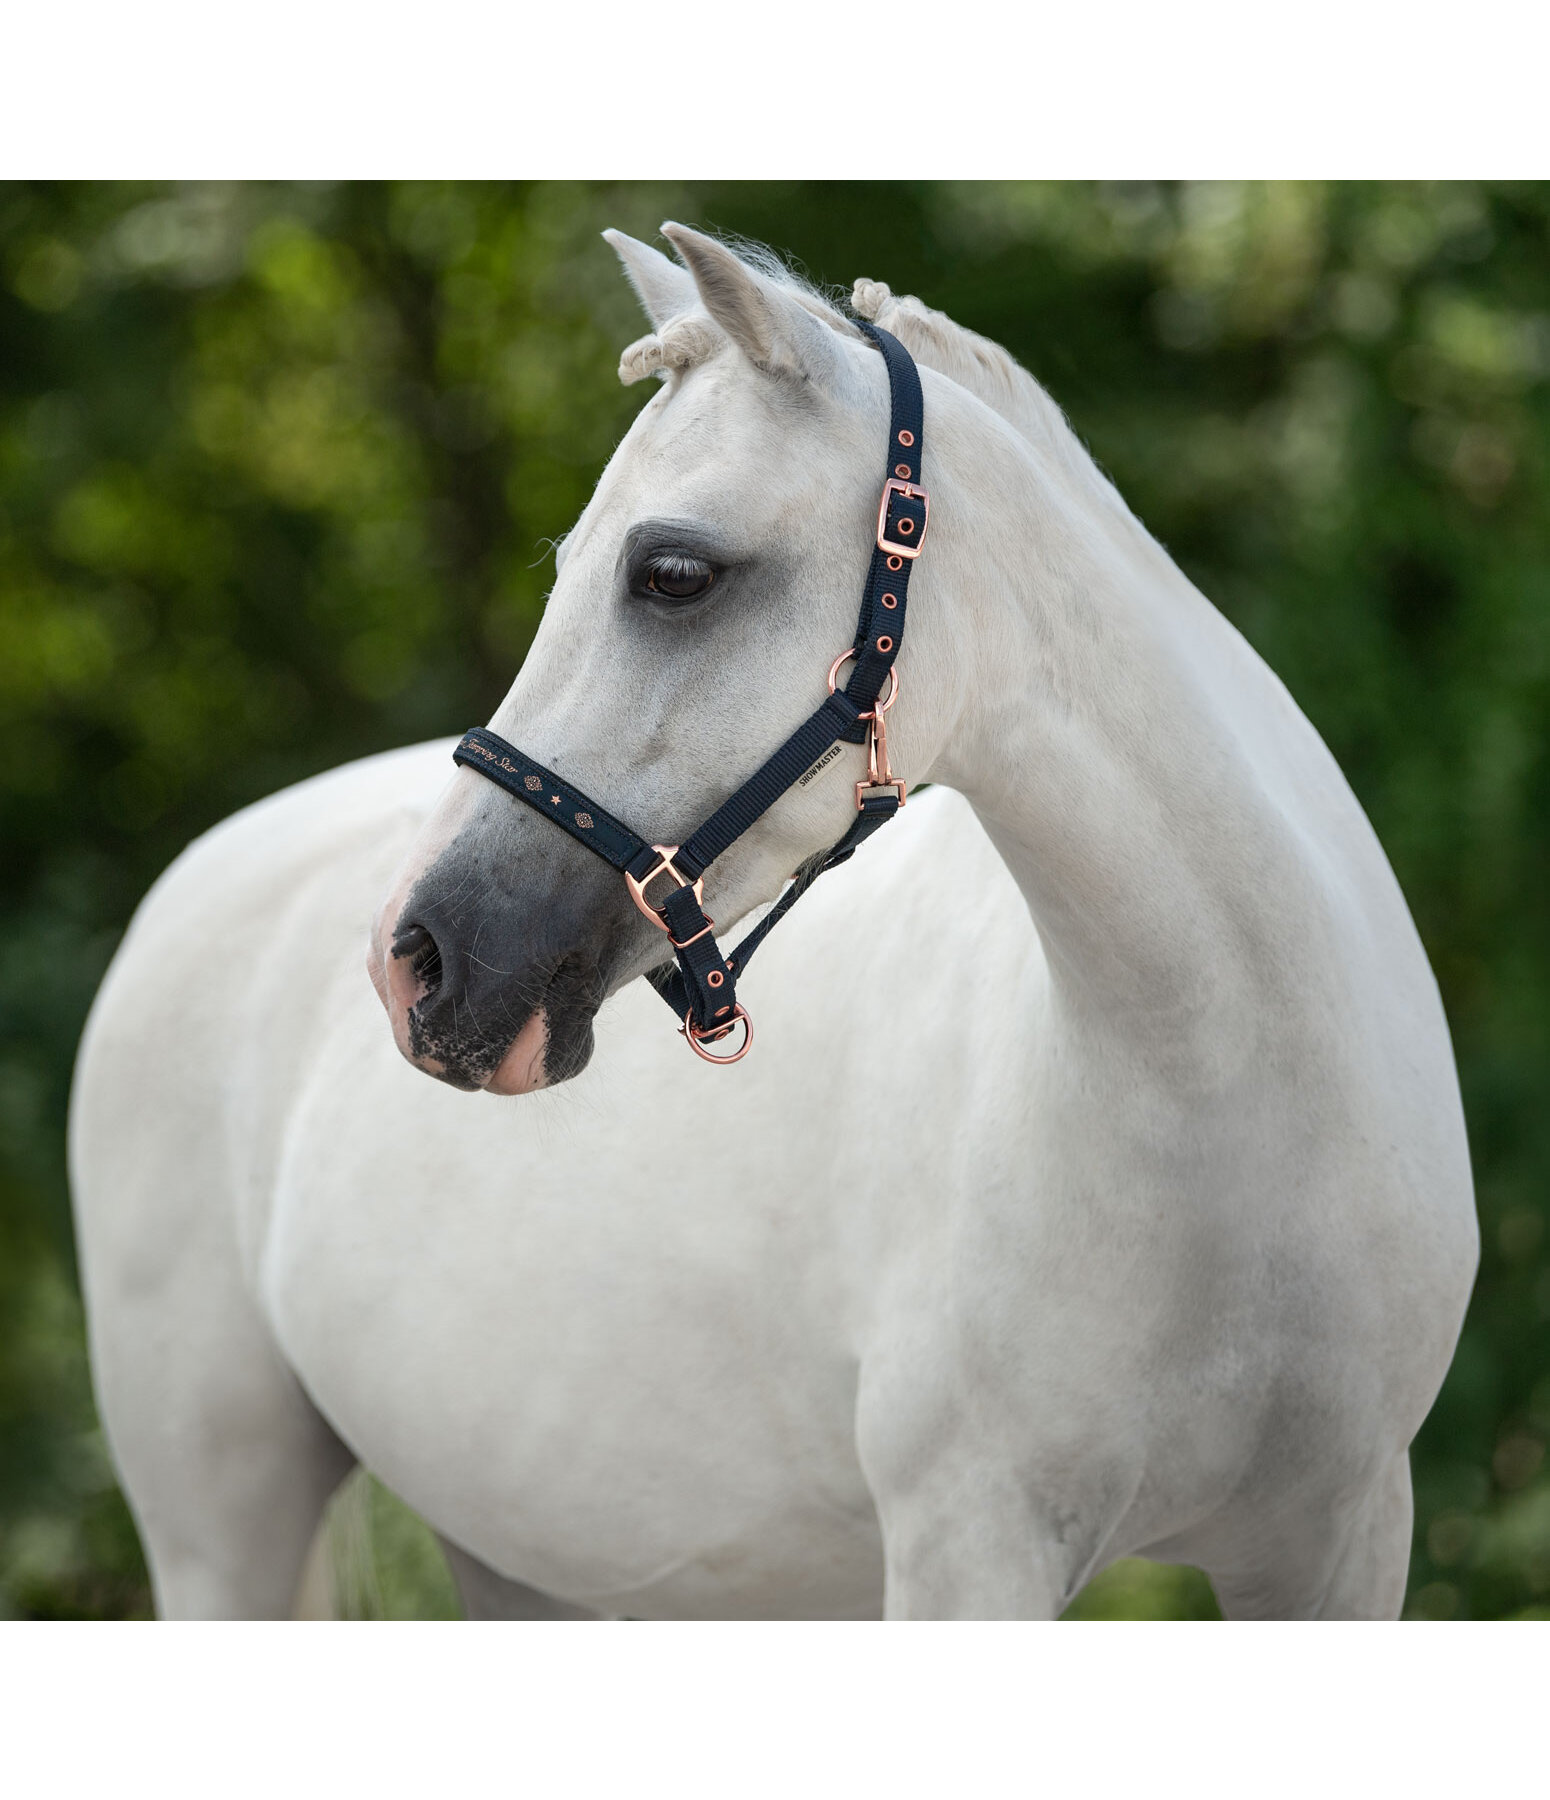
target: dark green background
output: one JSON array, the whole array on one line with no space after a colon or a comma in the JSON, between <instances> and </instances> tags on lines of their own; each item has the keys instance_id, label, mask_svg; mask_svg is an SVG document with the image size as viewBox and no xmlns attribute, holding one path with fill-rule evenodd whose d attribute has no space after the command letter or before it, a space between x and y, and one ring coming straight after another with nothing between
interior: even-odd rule
<instances>
[{"instance_id":1,"label":"dark green background","mask_svg":"<svg viewBox=\"0 0 1550 1800\"><path fill-rule=\"evenodd\" d=\"M1550 1616L1550 1316L1547 881L1550 683L1550 190L1536 185L116 185L0 187L0 1608L22 1615L127 1615L147 1610L145 1572L92 1415L74 1278L61 1140L73 1050L92 991L139 896L188 839L238 806L333 763L484 719L521 661L551 576L544 543L568 527L640 400L613 377L620 348L644 329L599 228L649 235L667 216L772 242L823 283L882 278L1008 346L1049 388L1145 522L1274 667L1337 754L1394 862L1440 979L1462 1071L1484 1227L1482 1273L1454 1370L1414 1453L1419 1514L1408 1612L1420 1617ZM371 1611L443 1611L446 1583L412 1522L379 1493ZM1212 1612L1197 1577L1121 1565L1076 1610L1108 1615Z\"/></svg>"}]
</instances>

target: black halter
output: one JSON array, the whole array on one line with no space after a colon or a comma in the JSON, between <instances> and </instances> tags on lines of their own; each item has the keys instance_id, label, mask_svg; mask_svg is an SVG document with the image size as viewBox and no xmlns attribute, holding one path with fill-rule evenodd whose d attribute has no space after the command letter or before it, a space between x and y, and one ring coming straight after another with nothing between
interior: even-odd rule
<instances>
[{"instance_id":1,"label":"black halter","mask_svg":"<svg viewBox=\"0 0 1550 1800\"><path fill-rule=\"evenodd\" d=\"M845 860L905 804L906 787L889 768L884 716L898 694L894 664L902 641L909 575L925 539L930 505L920 485L924 405L918 373L909 352L889 333L862 320L856 322L885 358L891 393L888 476L884 483L873 552L854 642L829 669L829 695L807 721L680 846L650 845L587 796L486 728L471 729L454 750L454 760L483 774L622 872L636 906L669 936L679 967L664 964L648 976L678 1017L692 1048L712 1063L737 1062L751 1046L752 1024L736 997L736 982L759 945L818 876ZM868 778L855 784L857 816L840 841L803 864L766 918L723 959L702 904L704 871L831 747L841 741L868 746ZM723 1040L741 1020L746 1036L733 1055L715 1056L701 1046ZM835 685L842 666L855 660L846 688ZM647 890L665 880L670 888L658 902Z\"/></svg>"}]
</instances>

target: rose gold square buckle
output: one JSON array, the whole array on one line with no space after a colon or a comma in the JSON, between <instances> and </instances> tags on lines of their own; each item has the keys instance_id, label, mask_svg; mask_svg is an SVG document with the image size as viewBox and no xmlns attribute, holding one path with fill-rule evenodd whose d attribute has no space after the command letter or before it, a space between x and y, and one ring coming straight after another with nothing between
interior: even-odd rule
<instances>
[{"instance_id":1,"label":"rose gold square buckle","mask_svg":"<svg viewBox=\"0 0 1550 1800\"><path fill-rule=\"evenodd\" d=\"M880 781L868 780L854 783L855 790L856 810L862 812L865 798L873 796L881 796L889 792L894 793L899 807L903 807L906 802L907 785L903 780L892 779Z\"/></svg>"},{"instance_id":2,"label":"rose gold square buckle","mask_svg":"<svg viewBox=\"0 0 1550 1800\"><path fill-rule=\"evenodd\" d=\"M877 547L884 552L911 560L919 556L924 543L929 522L929 494L924 488L891 476L884 483L879 511L876 539ZM918 541L911 542L886 536L890 498L895 491L905 497L920 500L924 507ZM908 525L913 529L913 520L900 522Z\"/></svg>"},{"instance_id":3,"label":"rose gold square buckle","mask_svg":"<svg viewBox=\"0 0 1550 1800\"><path fill-rule=\"evenodd\" d=\"M652 845L660 860L639 882L626 871L625 880L632 899L639 910L660 929L671 935L670 928L660 910L652 907L645 899L645 889L661 875L668 875L677 887L692 887L697 902L703 907L703 877L691 883L677 867L674 860L681 846Z\"/></svg>"}]
</instances>

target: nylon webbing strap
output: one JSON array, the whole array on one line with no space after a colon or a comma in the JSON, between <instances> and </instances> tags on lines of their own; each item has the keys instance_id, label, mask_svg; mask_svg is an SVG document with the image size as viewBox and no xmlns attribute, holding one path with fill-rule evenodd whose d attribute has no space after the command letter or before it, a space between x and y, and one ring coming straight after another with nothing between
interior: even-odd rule
<instances>
[{"instance_id":1,"label":"nylon webbing strap","mask_svg":"<svg viewBox=\"0 0 1550 1800\"><path fill-rule=\"evenodd\" d=\"M582 793L487 729L475 728L468 731L452 753L455 762L472 767L558 825L622 872L644 854L651 856L651 846Z\"/></svg>"},{"instance_id":2,"label":"nylon webbing strap","mask_svg":"<svg viewBox=\"0 0 1550 1800\"><path fill-rule=\"evenodd\" d=\"M902 645L909 576L928 529L928 498L919 484L923 441L923 398L915 362L897 338L867 321L857 324L883 356L890 386L889 460L852 655L856 658L849 678L683 843L664 874L660 852L584 794L489 730L475 727L454 749L454 761L476 770L649 890L649 900L667 929L678 964L653 970L649 978L680 1019L713 1043L737 1017L736 982L765 938L821 874L843 862L902 806L902 786L858 796L857 816L839 841L803 864L769 913L724 959L692 884L836 742L866 743L870 718Z\"/></svg>"},{"instance_id":3,"label":"nylon webbing strap","mask_svg":"<svg viewBox=\"0 0 1550 1800\"><path fill-rule=\"evenodd\" d=\"M917 367L906 349L892 335L865 321L856 321L884 356L890 387L889 467L854 646L857 663L845 690L861 713L869 711L879 696L902 643L910 572L925 538L928 502L919 487L923 435L923 400Z\"/></svg>"},{"instance_id":4,"label":"nylon webbing strap","mask_svg":"<svg viewBox=\"0 0 1550 1800\"><path fill-rule=\"evenodd\" d=\"M861 844L896 814L899 802L889 797L867 798L846 834L831 849L817 853L799 868L774 906L753 930L746 935L722 965L734 979L744 973L757 948L819 877L850 858ZM665 964L648 977L681 1019L693 997L681 974Z\"/></svg>"},{"instance_id":5,"label":"nylon webbing strap","mask_svg":"<svg viewBox=\"0 0 1550 1800\"><path fill-rule=\"evenodd\" d=\"M846 691L837 690L720 808L685 841L676 860L692 878L698 878L721 853L740 836L836 741L863 743L866 733L857 708Z\"/></svg>"}]
</instances>

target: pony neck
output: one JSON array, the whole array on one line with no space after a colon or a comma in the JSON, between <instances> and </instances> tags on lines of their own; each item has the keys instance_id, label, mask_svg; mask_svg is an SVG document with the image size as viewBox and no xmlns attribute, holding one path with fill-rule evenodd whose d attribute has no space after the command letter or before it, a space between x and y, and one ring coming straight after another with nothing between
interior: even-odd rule
<instances>
[{"instance_id":1,"label":"pony neck","mask_svg":"<svg viewBox=\"0 0 1550 1800\"><path fill-rule=\"evenodd\" d=\"M953 572L950 607L968 644L964 710L931 774L966 794L1022 889L1044 943L1057 998L1138 1049L1203 1042L1215 1060L1243 1033L1224 1028L1233 1014L1243 1021L1309 963L1311 860L1299 824L1345 807L1371 837L1333 761L1273 675L1150 538L1072 441L1069 454L1052 458L971 400L948 418L931 547ZM972 434L980 440L973 456L951 455Z\"/></svg>"}]
</instances>

